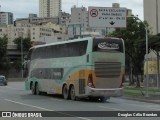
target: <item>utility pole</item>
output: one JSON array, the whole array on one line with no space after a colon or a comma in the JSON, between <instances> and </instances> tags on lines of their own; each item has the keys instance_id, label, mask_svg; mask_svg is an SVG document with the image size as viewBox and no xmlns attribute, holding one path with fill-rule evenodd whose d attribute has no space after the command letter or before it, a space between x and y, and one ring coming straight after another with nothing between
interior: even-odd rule
<instances>
[{"instance_id":1,"label":"utility pole","mask_svg":"<svg viewBox=\"0 0 160 120\"><path fill-rule=\"evenodd\" d=\"M18 32L19 36L21 40L21 76L23 80L23 32Z\"/></svg>"}]
</instances>

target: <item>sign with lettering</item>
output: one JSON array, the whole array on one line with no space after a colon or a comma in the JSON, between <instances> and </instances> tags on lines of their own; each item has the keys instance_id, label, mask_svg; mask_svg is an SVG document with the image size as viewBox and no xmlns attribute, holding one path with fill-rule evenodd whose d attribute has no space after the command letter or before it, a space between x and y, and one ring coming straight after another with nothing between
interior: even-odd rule
<instances>
[{"instance_id":1,"label":"sign with lettering","mask_svg":"<svg viewBox=\"0 0 160 120\"><path fill-rule=\"evenodd\" d=\"M126 27L126 8L121 8L105 7L90 7L88 8L89 12L89 26L92 27L109 27L113 28Z\"/></svg>"}]
</instances>

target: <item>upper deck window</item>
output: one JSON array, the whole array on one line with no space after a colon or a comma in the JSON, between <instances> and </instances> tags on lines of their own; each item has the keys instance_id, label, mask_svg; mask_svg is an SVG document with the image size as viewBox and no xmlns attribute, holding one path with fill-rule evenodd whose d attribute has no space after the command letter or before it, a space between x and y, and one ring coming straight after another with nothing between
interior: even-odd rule
<instances>
[{"instance_id":1,"label":"upper deck window","mask_svg":"<svg viewBox=\"0 0 160 120\"><path fill-rule=\"evenodd\" d=\"M78 41L80 42L75 42L63 44L60 44L48 46L40 47L41 48L36 48L33 52L32 59L36 59L38 58L42 59L55 58L70 57L82 56L82 55L86 54L87 47L88 43L88 41Z\"/></svg>"}]
</instances>

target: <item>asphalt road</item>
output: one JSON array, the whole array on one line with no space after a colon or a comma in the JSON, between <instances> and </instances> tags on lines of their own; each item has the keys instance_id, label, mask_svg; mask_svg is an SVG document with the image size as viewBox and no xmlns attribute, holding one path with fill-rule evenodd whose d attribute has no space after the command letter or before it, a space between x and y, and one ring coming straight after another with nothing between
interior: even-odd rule
<instances>
[{"instance_id":1,"label":"asphalt road","mask_svg":"<svg viewBox=\"0 0 160 120\"><path fill-rule=\"evenodd\" d=\"M106 102L104 103L97 101L81 100L77 101L65 100L61 96L53 95L43 95L39 96L35 95L32 95L30 91L28 91L24 90L24 82L10 82L9 81L8 86L0 86L0 111L51 111L60 115L67 115L67 117L39 118L33 118L39 120L43 119L62 120L108 120L106 119L111 120L109 119L116 120L122 120L126 119L128 120L128 118L124 117L92 117L96 116L96 112L93 113L93 116L91 117L83 116L82 118L81 116L70 113L65 114L65 111L119 111L121 112L126 111L160 111L160 105L151 103L140 102L136 101L128 100L120 98L112 98ZM130 117L129 119L133 120L137 119L137 120L141 119L142 120L151 120L149 119L155 120L159 120L159 118L155 117L150 118L148 117ZM4 118L0 118L0 120L15 119L15 120L22 119L22 118ZM23 118L23 119L23 120L27 119L29 120L32 118ZM61 112L56 112L59 111Z\"/></svg>"}]
</instances>

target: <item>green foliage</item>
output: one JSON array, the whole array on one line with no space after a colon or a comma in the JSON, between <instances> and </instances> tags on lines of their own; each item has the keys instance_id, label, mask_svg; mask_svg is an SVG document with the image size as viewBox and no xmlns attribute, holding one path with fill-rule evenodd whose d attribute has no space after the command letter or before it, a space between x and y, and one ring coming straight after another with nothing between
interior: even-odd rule
<instances>
[{"instance_id":1,"label":"green foliage","mask_svg":"<svg viewBox=\"0 0 160 120\"><path fill-rule=\"evenodd\" d=\"M11 67L10 65L10 61L6 56L2 58L0 62L0 72L2 70L7 72Z\"/></svg>"},{"instance_id":2,"label":"green foliage","mask_svg":"<svg viewBox=\"0 0 160 120\"><path fill-rule=\"evenodd\" d=\"M160 51L160 32L159 34L150 36L149 39L149 48L155 50L156 51Z\"/></svg>"},{"instance_id":3,"label":"green foliage","mask_svg":"<svg viewBox=\"0 0 160 120\"><path fill-rule=\"evenodd\" d=\"M7 50L8 39L6 35L4 37L0 38L0 62L5 56L6 58Z\"/></svg>"},{"instance_id":4,"label":"green foliage","mask_svg":"<svg viewBox=\"0 0 160 120\"><path fill-rule=\"evenodd\" d=\"M10 66L9 65L9 59L7 57L7 49L8 39L6 35L1 38L0 39L0 71L3 70L9 70Z\"/></svg>"},{"instance_id":5,"label":"green foliage","mask_svg":"<svg viewBox=\"0 0 160 120\"><path fill-rule=\"evenodd\" d=\"M141 87L129 86L125 86L124 89L124 96L133 97L137 97L140 96L138 97L145 95L146 91L146 88L145 87ZM155 97L159 97L160 93L160 90L157 88L151 88L151 86L148 90L149 95L153 97L154 96Z\"/></svg>"},{"instance_id":6,"label":"green foliage","mask_svg":"<svg viewBox=\"0 0 160 120\"><path fill-rule=\"evenodd\" d=\"M17 72L20 72L21 68L22 70L22 65L21 60L16 60L15 62L14 60L13 68L15 68Z\"/></svg>"},{"instance_id":7,"label":"green foliage","mask_svg":"<svg viewBox=\"0 0 160 120\"><path fill-rule=\"evenodd\" d=\"M14 42L16 45L17 43L17 49L20 50L21 50L21 43L22 41L22 46L24 51L28 51L29 50L31 46L31 42L30 38L22 38L21 37L14 39L13 43Z\"/></svg>"},{"instance_id":8,"label":"green foliage","mask_svg":"<svg viewBox=\"0 0 160 120\"><path fill-rule=\"evenodd\" d=\"M123 38L125 43L126 61L126 68L128 72L129 75L131 72L136 76L137 80L137 86L140 86L140 82L138 76L140 73L142 76L143 72L143 64L145 52L145 48L141 46L144 45L145 45L145 41L144 41L146 34L145 26L148 27L148 24L145 22L142 23L137 17L129 17L131 18L127 18L127 27L125 28L118 29L114 32L109 35L110 36L118 37ZM130 84L134 84L134 81L130 81Z\"/></svg>"}]
</instances>

